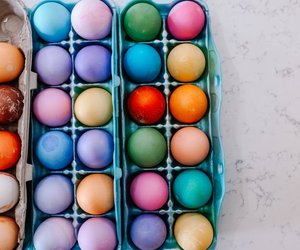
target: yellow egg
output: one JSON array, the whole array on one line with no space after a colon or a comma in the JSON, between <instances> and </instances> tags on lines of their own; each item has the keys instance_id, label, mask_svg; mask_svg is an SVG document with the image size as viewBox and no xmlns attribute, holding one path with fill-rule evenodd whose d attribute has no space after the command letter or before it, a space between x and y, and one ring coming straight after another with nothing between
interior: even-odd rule
<instances>
[{"instance_id":1,"label":"yellow egg","mask_svg":"<svg viewBox=\"0 0 300 250\"><path fill-rule=\"evenodd\" d=\"M24 59L23 55L19 49L13 45L12 45L8 43L0 42L0 83L9 82L17 78L21 73L24 67Z\"/></svg>"},{"instance_id":2,"label":"yellow egg","mask_svg":"<svg viewBox=\"0 0 300 250\"><path fill-rule=\"evenodd\" d=\"M213 229L211 224L206 217L200 214L196 213L187 213L178 217L175 223L174 232L175 237L178 244L185 250L206 250L211 245L213 238Z\"/></svg>"},{"instance_id":3,"label":"yellow egg","mask_svg":"<svg viewBox=\"0 0 300 250\"><path fill-rule=\"evenodd\" d=\"M75 102L75 115L78 120L82 123L88 126L99 126L103 125L109 121L112 117L112 112L113 108L112 103L112 97L110 93L104 89L100 88L90 88L81 93L78 97Z\"/></svg>"},{"instance_id":4,"label":"yellow egg","mask_svg":"<svg viewBox=\"0 0 300 250\"><path fill-rule=\"evenodd\" d=\"M205 57L201 49L194 45L185 43L186 44L181 44L172 49L168 57L167 62L168 71L175 80L182 82L192 82L198 79L203 73L205 69L206 61Z\"/></svg>"},{"instance_id":5,"label":"yellow egg","mask_svg":"<svg viewBox=\"0 0 300 250\"><path fill-rule=\"evenodd\" d=\"M16 247L18 239L19 228L15 221L12 218L4 216L0 216L0 250L12 250Z\"/></svg>"}]
</instances>

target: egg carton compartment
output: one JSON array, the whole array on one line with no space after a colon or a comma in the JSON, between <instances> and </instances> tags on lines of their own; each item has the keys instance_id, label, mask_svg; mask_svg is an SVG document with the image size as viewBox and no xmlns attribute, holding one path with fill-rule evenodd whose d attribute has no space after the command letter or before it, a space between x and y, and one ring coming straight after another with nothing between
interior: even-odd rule
<instances>
[{"instance_id":1,"label":"egg carton compartment","mask_svg":"<svg viewBox=\"0 0 300 250\"><path fill-rule=\"evenodd\" d=\"M42 212L37 208L32 197L31 203L32 209L28 214L32 219L27 221L28 231L26 237L26 244L25 249L34 249L32 240L35 230L46 218L58 216L72 220L76 236L79 228L84 221L89 218L106 217L117 223L116 226L118 245L118 249L120 249L121 239L121 230L120 221L121 217L120 206L120 180L122 173L120 167L118 115L118 89L119 83L117 75L118 71L117 56L117 18L116 7L112 1L104 1L110 8L113 15L111 32L108 36L101 40L86 40L77 35L75 31L71 27L68 38L60 42L49 43L40 38L34 28L32 33L33 41L33 49L34 53L47 46L54 45L62 47L70 54L72 61L72 72L68 80L61 85L53 86L49 86L38 81L37 87L32 93L32 100L42 90L52 88L61 89L70 95L72 102L72 116L70 120L66 125L59 127L49 127L42 124L32 114L31 127L31 154L33 167L32 186L32 196L39 181L45 177L54 174L60 174L71 179L73 184L74 198L72 205L66 210L56 215L49 215ZM91 215L84 212L77 204L76 195L77 187L81 180L88 175L97 173L101 173L109 175L113 178L114 184L114 196L115 194L114 208L110 211L102 215ZM113 106L113 118L107 123L102 126L90 127L79 122L74 113L74 108L75 102L80 93L89 88L102 88L111 93ZM78 140L83 133L93 129L104 130L108 132L112 135L114 144L113 162L103 169L92 169L85 166L79 159L76 149ZM46 169L39 161L35 153L35 146L39 138L49 131L61 131L67 133L71 137L73 144L73 161L64 169L55 171ZM75 58L79 50L90 45L101 45L110 50L112 54L111 65L111 77L104 82L89 83L82 80L77 74L74 66ZM62 4L71 12L78 0L72 1L57 1L42 1L31 9L26 10L32 23L33 21L33 16L36 9L41 5L47 2L56 2ZM77 242L73 249L80 249Z\"/></svg>"},{"instance_id":2,"label":"egg carton compartment","mask_svg":"<svg viewBox=\"0 0 300 250\"><path fill-rule=\"evenodd\" d=\"M146 0L136 0L131 2L120 10L119 21L119 43L121 87L122 109L122 139L123 161L123 202L124 234L123 249L137 249L132 242L129 234L131 218L139 213L148 213L148 211L143 211L135 207L132 203L129 192L128 183L137 173L149 171L158 171L167 180L169 187L169 200L166 207L158 211L159 214L163 214L167 216L166 220L169 232L166 240L160 249L180 249L173 235L174 223L179 215L183 213L196 212L203 214L211 223L214 229L214 237L209 249L215 249L217 240L217 224L224 193L224 158L219 126L219 119L221 96L221 89L220 62L216 48L214 44L210 28L210 20L208 8L204 1L200 0L194 1L201 6L205 13L206 17L206 23L204 29L195 39L187 41L181 41L174 39L168 30L166 21L168 14L174 5L182 1L176 0L166 4L161 4L156 1ZM127 140L133 132L142 127L150 127L140 125L134 122L129 116L126 105L127 97L136 87L150 85L158 88L164 95L166 99L166 110L165 115L157 125L149 126L163 131L163 134L167 140L168 149L166 163L167 165L163 167L160 166L149 169L139 167L132 163L127 153ZM186 84L177 81L169 74L166 63L169 54L172 49L181 43L190 43L195 45L203 51L206 59L206 67L204 72L200 78L191 83L200 87L205 93L208 99L208 110L205 115L200 121L190 124L185 124L177 121L172 115L169 109L169 100L170 96L177 87ZM161 48L160 53L162 55L162 72L163 80L155 83L147 84L137 84L132 82L126 74L123 64L123 57L126 50L135 44L146 44ZM180 205L176 200L172 191L173 182L179 171L187 170L188 169L198 169L204 171L208 176L212 182L213 188L213 194L209 202L199 209L187 209ZM205 132L209 139L211 148L209 154L205 160L196 166L191 167L180 164L174 159L170 151L170 142L173 134L181 128L190 126L199 128ZM135 42L127 35L123 24L124 16L127 10L136 3L147 3L151 4L157 8L162 18L162 29L158 36L152 41L148 42Z\"/></svg>"},{"instance_id":3,"label":"egg carton compartment","mask_svg":"<svg viewBox=\"0 0 300 250\"><path fill-rule=\"evenodd\" d=\"M23 103L24 103L23 112L18 121L7 125L0 125L0 131L5 130L11 131L19 134L22 143L21 148L21 156L16 165L9 169L0 171L3 172L9 173L15 176L19 184L20 189L19 194L19 200L16 206L7 212L0 214L2 216L9 216L14 218L19 227L18 243L17 250L22 248L25 235L25 223L27 200L26 180L30 170L27 166L27 156L28 152L27 147L29 136L30 104L30 99L31 79L35 78L31 73L31 60L32 56L31 51L32 44L30 24L25 11L25 8L22 2L18 0L14 1L4 0L0 0L0 42L8 43L14 45L20 49L24 57L24 68L19 77L11 82L4 83L1 85L7 85L18 88L21 92L24 98Z\"/></svg>"}]
</instances>

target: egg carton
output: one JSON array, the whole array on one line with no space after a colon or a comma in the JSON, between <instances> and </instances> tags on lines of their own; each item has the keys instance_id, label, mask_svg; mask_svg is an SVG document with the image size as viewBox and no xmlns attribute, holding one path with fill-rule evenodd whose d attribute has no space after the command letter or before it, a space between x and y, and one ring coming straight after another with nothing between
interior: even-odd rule
<instances>
[{"instance_id":1,"label":"egg carton","mask_svg":"<svg viewBox=\"0 0 300 250\"><path fill-rule=\"evenodd\" d=\"M18 242L19 243L17 249L22 249L23 243L25 236L25 221L27 201L26 181L30 175L30 168L27 168L27 163L29 132L30 110L30 90L31 88L30 83L35 75L30 73L31 65L31 52L32 44L30 23L29 23L23 3L18 0L14 1L6 0L0 0L0 42L6 42L12 44L21 49L25 58L25 62L24 69L20 76L14 81L7 83L7 85L13 86L19 89L22 93L24 97L24 104L23 113L18 122L8 125L0 125L0 130L7 130L18 133L22 142L21 152L21 156L15 167L1 172L7 172L14 175L18 181L20 187L19 202L14 208L7 212L0 215L6 215L14 218L20 229L19 233Z\"/></svg>"},{"instance_id":2,"label":"egg carton","mask_svg":"<svg viewBox=\"0 0 300 250\"><path fill-rule=\"evenodd\" d=\"M120 249L121 239L121 230L120 226L121 222L120 201L120 180L122 173L120 167L119 138L118 115L119 117L118 104L118 88L120 83L117 75L118 71L117 56L117 14L115 5L110 0L104 1L111 9L113 14L111 35L101 40L85 40L78 36L72 28L67 39L60 42L50 43L46 42L39 38L35 30L32 31L33 41L33 48L34 54L45 46L51 45L55 45L63 47L70 53L72 60L72 74L67 82L58 86L48 86L38 81L37 87L32 93L32 100L42 89L53 88L61 89L70 95L72 99L72 117L69 123L61 127L48 127L42 124L32 115L31 124L31 153L33 169L32 180L32 196L39 181L45 177L52 174L60 174L66 176L72 181L74 188L74 203L65 211L56 215L50 215L42 212L35 206L33 198L28 208L26 245L24 249L34 249L32 240L35 231L40 224L46 219L50 217L63 217L72 220L76 236L82 223L90 218L103 217L111 219L116 225L118 245L118 249ZM90 215L83 211L79 206L76 200L76 193L77 187L81 180L88 175L97 173L102 173L110 175L114 178L114 195L115 199L114 208L106 214L100 215ZM79 94L85 90L93 87L102 88L107 90L112 94L113 108L113 117L109 123L98 127L88 127L78 121L74 114L74 103ZM113 136L114 144L113 162L106 168L102 170L95 170L87 168L79 159L76 150L76 145L81 135L85 132L92 129L101 129L107 131ZM73 161L67 168L57 171L48 170L40 164L35 154L35 146L39 138L48 131L63 131L71 136L73 143ZM109 80L99 83L88 83L81 80L74 70L74 60L79 50L84 47L91 45L101 45L112 51L112 61L111 66L112 72L112 76ZM77 1L51 1L52 2L57 2L65 6L71 12ZM29 17L32 23L34 11L42 4L50 1L42 1L36 6L27 10ZM80 249L77 242L73 249Z\"/></svg>"},{"instance_id":3,"label":"egg carton","mask_svg":"<svg viewBox=\"0 0 300 250\"><path fill-rule=\"evenodd\" d=\"M217 241L217 236L218 232L217 225L222 201L224 193L224 158L221 140L219 124L220 107L221 99L221 79L220 62L211 32L208 6L201 0L195 1L202 6L206 16L206 24L204 29L194 40L188 41L180 41L173 38L167 28L167 17L172 7L180 1L177 0L170 3L160 4L159 1L143 0L132 1L120 10L119 19L119 54L121 85L122 140L123 162L123 214L124 236L122 245L122 249L138 249L133 243L130 237L130 226L135 217L143 213L157 214L165 221L168 231L167 239L160 249L180 249L174 237L173 229L175 221L180 214L191 212L197 212L202 214L207 217L213 226L214 234L213 241L209 249L215 249ZM185 124L177 122L170 113L169 107L169 101L170 95L176 87L185 84L176 82L168 72L166 64L168 54L174 47L183 43L191 43L201 48L205 55L207 63L206 69L201 78L193 83L200 87L207 94L209 101L209 110L205 116L198 122L193 124ZM162 71L155 81L145 84L138 84L130 80L127 76L123 68L123 57L127 49L137 43L128 37L124 29L123 22L126 11L133 5L141 2L150 3L158 9L161 15L163 22L162 28L160 33L156 39L150 42L141 42L152 46L159 52L162 59ZM126 150L126 144L130 135L141 127L151 127L156 129L162 133L166 139L168 148L167 155L158 167L144 169L139 167L132 162L128 156ZM163 118L157 125L149 126L142 126L137 124L130 118L126 108L126 98L130 92L139 86L148 86L156 86L165 96L167 109ZM177 202L172 192L172 187L174 179L180 172L187 169L198 169L203 171L208 175L212 182L213 188L213 195L209 202L204 206L199 209L194 210L186 209ZM170 142L171 138L178 129L190 126L199 128L207 134L210 140L211 148L210 152L205 161L194 167L181 166L172 156L170 152ZM167 181L169 188L169 198L167 202L160 210L154 211L144 211L136 207L131 200L129 192L130 183L137 174L148 171L152 171L158 173Z\"/></svg>"}]
</instances>

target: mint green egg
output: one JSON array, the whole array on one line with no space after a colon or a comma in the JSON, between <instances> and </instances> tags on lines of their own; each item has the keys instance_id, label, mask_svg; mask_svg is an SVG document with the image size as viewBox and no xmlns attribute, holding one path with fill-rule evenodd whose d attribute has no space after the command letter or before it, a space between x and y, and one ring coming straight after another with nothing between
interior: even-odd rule
<instances>
[{"instance_id":1,"label":"mint green egg","mask_svg":"<svg viewBox=\"0 0 300 250\"><path fill-rule=\"evenodd\" d=\"M209 200L212 194L212 186L211 182L209 178L206 174L199 170L187 170L180 173L176 178L173 185L173 192L177 201L183 206L190 209L196 209L201 207L205 205Z\"/></svg>"},{"instance_id":2,"label":"mint green egg","mask_svg":"<svg viewBox=\"0 0 300 250\"><path fill-rule=\"evenodd\" d=\"M164 137L158 130L151 128L141 128L134 132L130 137L128 141L127 147L127 151L129 156L133 162L137 164L138 166L148 168L156 166L161 163L164 158L166 154L167 146L166 141Z\"/></svg>"}]
</instances>

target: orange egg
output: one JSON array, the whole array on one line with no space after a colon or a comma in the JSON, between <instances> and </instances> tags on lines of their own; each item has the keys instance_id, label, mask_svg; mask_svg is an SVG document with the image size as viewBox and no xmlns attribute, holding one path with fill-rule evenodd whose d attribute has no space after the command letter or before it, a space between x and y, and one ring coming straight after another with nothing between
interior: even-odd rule
<instances>
[{"instance_id":1,"label":"orange egg","mask_svg":"<svg viewBox=\"0 0 300 250\"><path fill-rule=\"evenodd\" d=\"M4 216L0 216L0 249L3 250L12 250L16 247L18 239L19 228L15 221L12 218Z\"/></svg>"},{"instance_id":2,"label":"orange egg","mask_svg":"<svg viewBox=\"0 0 300 250\"><path fill-rule=\"evenodd\" d=\"M24 67L24 59L23 55L19 49L13 45L6 43L0 42L0 83L8 82L13 80L17 78L21 73Z\"/></svg>"},{"instance_id":3,"label":"orange egg","mask_svg":"<svg viewBox=\"0 0 300 250\"><path fill-rule=\"evenodd\" d=\"M189 85L183 85L177 88L172 94L170 100L170 110L175 119L183 123L193 123L198 121L205 115L207 108L208 103L206 95L202 89L195 85L187 84Z\"/></svg>"},{"instance_id":4,"label":"orange egg","mask_svg":"<svg viewBox=\"0 0 300 250\"><path fill-rule=\"evenodd\" d=\"M103 214L107 212L113 208L114 204L114 193L113 180L110 176L103 174L91 174L86 177L79 183L76 196L78 204L84 211L90 214L96 215L97 214Z\"/></svg>"}]
</instances>

